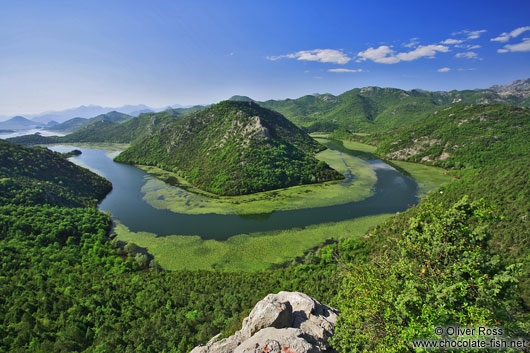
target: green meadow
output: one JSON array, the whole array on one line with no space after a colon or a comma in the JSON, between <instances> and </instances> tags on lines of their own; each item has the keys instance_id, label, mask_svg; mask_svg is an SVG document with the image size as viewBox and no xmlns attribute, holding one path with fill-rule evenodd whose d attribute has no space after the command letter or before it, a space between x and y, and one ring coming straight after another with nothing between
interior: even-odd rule
<instances>
[{"instance_id":1,"label":"green meadow","mask_svg":"<svg viewBox=\"0 0 530 353\"><path fill-rule=\"evenodd\" d=\"M123 224L117 223L114 230L119 240L133 243L145 248L158 260L162 267L168 270L189 269L210 269L236 271L256 271L268 268L272 265L286 263L303 254L308 250L318 246L329 239L338 239L363 236L369 228L382 222L392 214L380 214L339 222L322 224L299 228L278 231L235 235L224 241L210 240L203 240L198 236L189 236L173 235L160 237L155 234L146 232L132 232Z\"/></svg>"},{"instance_id":2,"label":"green meadow","mask_svg":"<svg viewBox=\"0 0 530 353\"><path fill-rule=\"evenodd\" d=\"M416 163L401 161L391 161L391 164L408 173L418 184L418 196L422 198L427 194L432 191L455 180L455 178L449 174L445 169L437 167L428 166Z\"/></svg>"}]
</instances>

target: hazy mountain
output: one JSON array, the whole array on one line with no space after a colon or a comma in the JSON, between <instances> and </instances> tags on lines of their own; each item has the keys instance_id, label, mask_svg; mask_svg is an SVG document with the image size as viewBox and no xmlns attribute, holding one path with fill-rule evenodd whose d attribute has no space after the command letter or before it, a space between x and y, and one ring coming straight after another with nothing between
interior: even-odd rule
<instances>
[{"instance_id":1,"label":"hazy mountain","mask_svg":"<svg viewBox=\"0 0 530 353\"><path fill-rule=\"evenodd\" d=\"M100 121L121 122L133 118L131 115L129 115L114 111L108 113L99 115L95 117L88 119L81 118L77 117L56 125L48 128L48 130L56 131L69 132L74 132L88 126Z\"/></svg>"},{"instance_id":2,"label":"hazy mountain","mask_svg":"<svg viewBox=\"0 0 530 353\"><path fill-rule=\"evenodd\" d=\"M130 115L130 113L142 110L153 110L149 107L140 103L140 105L127 105L120 107L103 107L96 105L80 106L80 107L57 111L51 111L39 114L28 115L32 120L44 123L54 120L60 123L76 117L83 118L91 118L96 116L114 111Z\"/></svg>"},{"instance_id":3,"label":"hazy mountain","mask_svg":"<svg viewBox=\"0 0 530 353\"><path fill-rule=\"evenodd\" d=\"M30 129L42 124L30 120L21 116L16 116L6 121L0 122L0 129L11 129L15 130L20 129Z\"/></svg>"}]
</instances>

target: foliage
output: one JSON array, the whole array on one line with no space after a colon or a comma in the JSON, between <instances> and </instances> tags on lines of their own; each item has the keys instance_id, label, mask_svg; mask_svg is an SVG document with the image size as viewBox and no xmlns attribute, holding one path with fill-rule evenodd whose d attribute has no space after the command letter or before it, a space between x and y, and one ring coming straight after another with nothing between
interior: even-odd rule
<instances>
[{"instance_id":1,"label":"foliage","mask_svg":"<svg viewBox=\"0 0 530 353\"><path fill-rule=\"evenodd\" d=\"M428 163L448 168L462 168L471 167L478 168L518 158L528 153L528 141L530 141L530 109L505 106L501 105L474 105L472 106L459 106L433 114L423 121L413 126L389 133L372 135L360 139L377 145L376 153L388 159L397 159L418 162Z\"/></svg>"},{"instance_id":2,"label":"foliage","mask_svg":"<svg viewBox=\"0 0 530 353\"><path fill-rule=\"evenodd\" d=\"M88 170L77 166L69 162L62 154L50 151L45 148L32 148L16 145L0 140L0 204L18 204L33 205L46 203L80 207L87 206L93 206L111 190L111 183Z\"/></svg>"},{"instance_id":3,"label":"foliage","mask_svg":"<svg viewBox=\"0 0 530 353\"><path fill-rule=\"evenodd\" d=\"M342 352L396 352L408 350L413 339L433 337L434 326L459 325L463 326L488 325L506 321L512 309L517 270L515 265L503 267L498 255L493 255L488 247L489 227L496 219L493 209L481 203L471 203L464 197L447 210L429 202L424 203L422 211L412 218L407 229L395 238L386 239L386 250L365 265L351 265L345 273L338 299L341 314L333 341Z\"/></svg>"}]
</instances>

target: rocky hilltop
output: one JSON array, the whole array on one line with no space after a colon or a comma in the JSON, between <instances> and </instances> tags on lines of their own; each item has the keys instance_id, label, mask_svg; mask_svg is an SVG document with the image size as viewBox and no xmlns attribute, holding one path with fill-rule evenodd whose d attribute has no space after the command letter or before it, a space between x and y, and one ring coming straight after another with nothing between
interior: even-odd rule
<instances>
[{"instance_id":1,"label":"rocky hilltop","mask_svg":"<svg viewBox=\"0 0 530 353\"><path fill-rule=\"evenodd\" d=\"M329 167L326 163L315 158L314 154L326 148L279 113L262 107L253 102L224 101L189 116L160 125L157 132L136 140L133 145L118 156L115 161L128 163L158 166L166 170L177 172L192 184L204 190L221 195L240 195L304 184L343 179L342 175Z\"/></svg>"},{"instance_id":2,"label":"rocky hilltop","mask_svg":"<svg viewBox=\"0 0 530 353\"><path fill-rule=\"evenodd\" d=\"M302 293L296 292L286 292L282 291L277 294L270 294L256 304L248 317L244 319L242 328L229 338L219 339L219 335L212 338L206 345L195 347L190 353L256 353L260 352L275 353L307 353L332 352L327 340L333 335L338 313L335 309L320 303L316 300Z\"/></svg>"},{"instance_id":3,"label":"rocky hilltop","mask_svg":"<svg viewBox=\"0 0 530 353\"><path fill-rule=\"evenodd\" d=\"M521 80L517 80L505 85L495 85L490 87L490 89L495 91L498 92L508 92L519 91L530 90L530 78L529 78Z\"/></svg>"}]
</instances>

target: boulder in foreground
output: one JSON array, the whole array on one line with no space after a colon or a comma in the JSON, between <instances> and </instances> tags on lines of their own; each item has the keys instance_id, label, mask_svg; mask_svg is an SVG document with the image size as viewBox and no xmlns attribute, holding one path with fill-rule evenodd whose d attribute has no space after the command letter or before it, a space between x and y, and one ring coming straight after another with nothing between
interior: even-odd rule
<instances>
[{"instance_id":1,"label":"boulder in foreground","mask_svg":"<svg viewBox=\"0 0 530 353\"><path fill-rule=\"evenodd\" d=\"M219 335L212 338L206 345L195 347L190 353L256 353L260 352L275 353L314 353L331 351L327 340L333 335L338 314L337 310L322 304L313 298L298 292L282 292L275 294L269 294L264 299L257 303L248 317L244 319L242 329L230 337L219 340Z\"/></svg>"}]
</instances>

